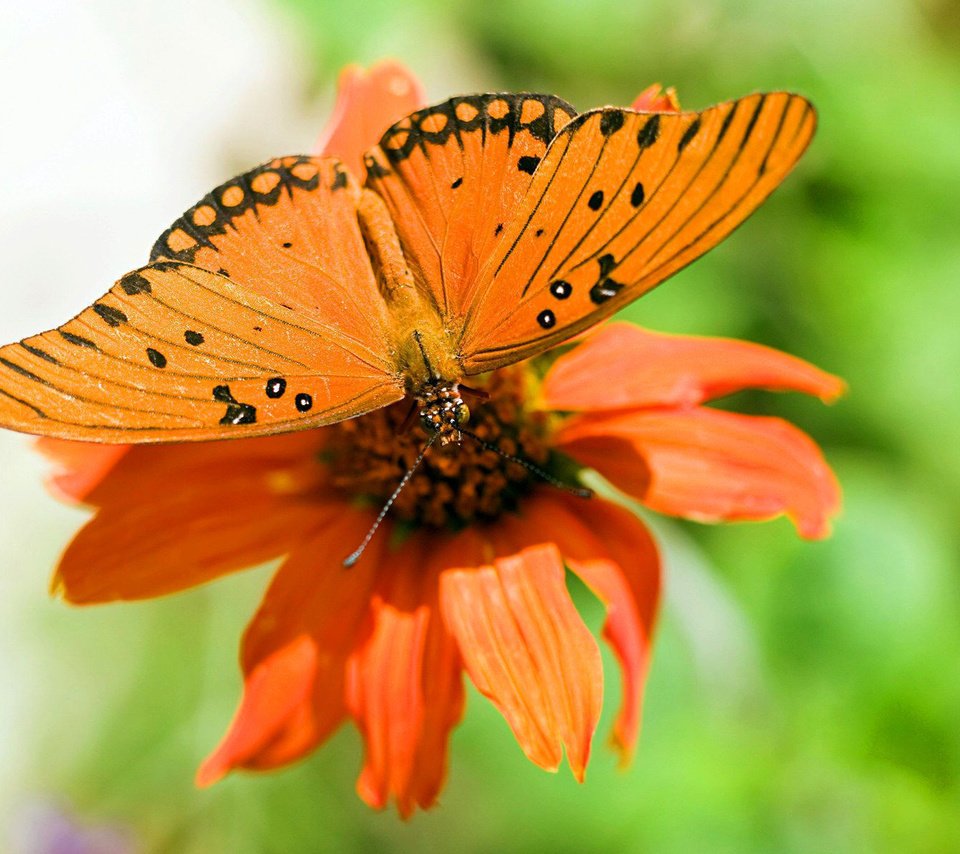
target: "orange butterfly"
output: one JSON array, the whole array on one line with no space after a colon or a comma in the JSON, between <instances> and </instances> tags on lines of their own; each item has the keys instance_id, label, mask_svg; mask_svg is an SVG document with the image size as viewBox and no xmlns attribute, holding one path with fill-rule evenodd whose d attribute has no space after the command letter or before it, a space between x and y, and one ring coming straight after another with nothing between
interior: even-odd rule
<instances>
[{"instance_id":1,"label":"orange butterfly","mask_svg":"<svg viewBox=\"0 0 960 854\"><path fill-rule=\"evenodd\" d=\"M61 438L130 443L249 437L314 427L350 418L410 396L420 402L422 423L435 438L455 442L469 413L457 391L460 380L533 356L606 318L714 246L756 209L793 167L815 133L815 109L801 96L779 92L746 96L696 113L646 113L613 107L578 114L556 96L527 94L489 94L460 97L417 111L391 127L365 158L367 181L363 188L336 158L303 156L275 159L225 183L196 203L158 239L148 265L122 277L101 299L59 328L0 348L0 427Z\"/></svg>"}]
</instances>

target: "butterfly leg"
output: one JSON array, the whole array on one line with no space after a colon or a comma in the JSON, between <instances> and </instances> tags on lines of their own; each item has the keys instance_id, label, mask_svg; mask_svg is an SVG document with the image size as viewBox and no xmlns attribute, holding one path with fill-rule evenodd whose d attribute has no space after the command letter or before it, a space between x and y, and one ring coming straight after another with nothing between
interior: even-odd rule
<instances>
[{"instance_id":1,"label":"butterfly leg","mask_svg":"<svg viewBox=\"0 0 960 854\"><path fill-rule=\"evenodd\" d=\"M465 385L459 382L458 386L458 390L463 393L482 401L485 401L491 399L489 393L481 389L476 389Z\"/></svg>"},{"instance_id":2,"label":"butterfly leg","mask_svg":"<svg viewBox=\"0 0 960 854\"><path fill-rule=\"evenodd\" d=\"M401 423L394 429L395 435L402 435L409 431L415 420L419 409L418 401L414 399L411 402L409 410Z\"/></svg>"}]
</instances>

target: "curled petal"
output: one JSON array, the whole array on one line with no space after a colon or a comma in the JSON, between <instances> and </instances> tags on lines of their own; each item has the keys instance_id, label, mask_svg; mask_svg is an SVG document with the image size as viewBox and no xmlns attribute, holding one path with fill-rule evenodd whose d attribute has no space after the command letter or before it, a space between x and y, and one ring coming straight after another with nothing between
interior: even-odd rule
<instances>
[{"instance_id":1,"label":"curled petal","mask_svg":"<svg viewBox=\"0 0 960 854\"><path fill-rule=\"evenodd\" d=\"M568 422L556 437L560 447L578 461L599 471L612 483L659 512L704 521L759 520L787 513L803 537L813 539L829 534L829 517L838 511L840 499L838 483L816 444L803 432L782 419L741 415L701 408L675 412L653 411L581 416ZM648 479L646 489L638 492L633 489L643 476ZM614 440L619 453L614 457L606 448Z\"/></svg>"},{"instance_id":2,"label":"curled petal","mask_svg":"<svg viewBox=\"0 0 960 854\"><path fill-rule=\"evenodd\" d=\"M843 381L800 359L770 348L740 340L673 335L652 332L627 323L612 323L587 338L570 352L557 359L545 377L541 391L544 405L550 409L573 411L598 411L658 406L689 407L747 388L799 391L817 396L828 402L837 398L846 389ZM616 382L598 382L597 377L616 377Z\"/></svg>"},{"instance_id":3,"label":"curled petal","mask_svg":"<svg viewBox=\"0 0 960 854\"><path fill-rule=\"evenodd\" d=\"M54 463L55 469L47 481L50 491L62 501L83 502L90 493L114 467L132 446L126 445L107 445L43 437L36 441L35 448Z\"/></svg>"},{"instance_id":4,"label":"curled petal","mask_svg":"<svg viewBox=\"0 0 960 854\"><path fill-rule=\"evenodd\" d=\"M317 714L318 699L316 689L305 691L294 709L290 711L275 730L275 734L247 751L238 751L238 755L244 753L248 756L242 763L242 768L259 771L275 769L299 760L312 751L332 730L342 720L343 714L339 712L333 725L324 727L324 720L329 715ZM217 774L217 780L231 769L225 767L222 774ZM226 750L223 755L229 755L230 751Z\"/></svg>"},{"instance_id":5,"label":"curled petal","mask_svg":"<svg viewBox=\"0 0 960 854\"><path fill-rule=\"evenodd\" d=\"M529 759L548 770L558 769L564 747L575 778L582 781L599 715L602 695L602 671L598 647L574 607L565 584L563 561L555 545L548 544L528 548L516 555L496 560L493 565L447 570L441 576L440 595L443 617L458 643L467 671L477 688L501 711Z\"/></svg>"},{"instance_id":6,"label":"curled petal","mask_svg":"<svg viewBox=\"0 0 960 854\"><path fill-rule=\"evenodd\" d=\"M642 112L677 112L681 109L675 89L671 86L664 91L660 83L654 83L639 94L631 105L631 109Z\"/></svg>"},{"instance_id":7,"label":"curled petal","mask_svg":"<svg viewBox=\"0 0 960 854\"><path fill-rule=\"evenodd\" d=\"M347 571L341 564L370 524L370 515L341 507L338 514L306 540L277 571L262 604L246 632L242 652L244 692L240 707L223 741L201 767L197 780L208 785L235 768L269 768L299 759L331 734L345 717L344 675L348 657L367 629L368 607L383 545L374 542L354 567ZM273 706L267 700L284 694Z\"/></svg>"},{"instance_id":8,"label":"curled petal","mask_svg":"<svg viewBox=\"0 0 960 854\"><path fill-rule=\"evenodd\" d=\"M300 635L259 662L246 677L242 703L236 719L227 736L215 752L201 765L196 778L197 786L208 786L220 779L235 765L238 757L254 756L274 738L288 719L308 697L313 685L316 673L318 653L313 639L308 635Z\"/></svg>"},{"instance_id":9,"label":"curled petal","mask_svg":"<svg viewBox=\"0 0 960 854\"><path fill-rule=\"evenodd\" d=\"M522 516L509 518L509 535L514 540L532 542L537 535L555 541L566 562L606 606L608 616L602 633L616 656L621 669L622 689L621 706L614 724L612 741L624 764L630 760L638 736L644 684L649 664L653 633L661 592L661 573L659 556L654 540L641 520L623 508L598 498L587 501L545 490L525 506Z\"/></svg>"},{"instance_id":10,"label":"curled petal","mask_svg":"<svg viewBox=\"0 0 960 854\"><path fill-rule=\"evenodd\" d=\"M375 145L387 128L424 104L425 98L422 87L416 77L400 63L392 60L384 60L365 70L357 65L348 66L341 73L338 83L337 99L332 116L316 143L315 151L339 157L358 179L366 173L361 159L364 152Z\"/></svg>"},{"instance_id":11,"label":"curled petal","mask_svg":"<svg viewBox=\"0 0 960 854\"><path fill-rule=\"evenodd\" d=\"M383 560L381 585L373 601L373 629L351 659L348 668L347 702L366 743L365 763L357 785L360 796L373 807L383 808L392 796L402 817L409 817L417 806L425 809L435 802L447 774L449 734L462 715L464 700L459 650L438 611L438 578L453 556L480 561L480 544L475 532L467 531L442 543L415 535Z\"/></svg>"}]
</instances>

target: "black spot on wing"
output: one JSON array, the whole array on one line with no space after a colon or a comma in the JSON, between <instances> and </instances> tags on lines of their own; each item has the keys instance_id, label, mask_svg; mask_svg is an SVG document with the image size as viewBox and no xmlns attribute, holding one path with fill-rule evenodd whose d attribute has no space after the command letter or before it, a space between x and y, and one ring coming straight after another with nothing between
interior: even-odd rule
<instances>
[{"instance_id":1,"label":"black spot on wing","mask_svg":"<svg viewBox=\"0 0 960 854\"><path fill-rule=\"evenodd\" d=\"M335 176L330 188L333 191L335 191L346 188L348 184L348 177L346 172L338 165L335 168Z\"/></svg>"},{"instance_id":2,"label":"black spot on wing","mask_svg":"<svg viewBox=\"0 0 960 854\"><path fill-rule=\"evenodd\" d=\"M265 389L266 396L272 399L276 399L282 397L286 389L286 379L279 377L268 379Z\"/></svg>"},{"instance_id":3,"label":"black spot on wing","mask_svg":"<svg viewBox=\"0 0 960 854\"><path fill-rule=\"evenodd\" d=\"M186 330L184 334L185 341L192 346L198 346L204 343L204 336L199 332L192 330Z\"/></svg>"},{"instance_id":4,"label":"black spot on wing","mask_svg":"<svg viewBox=\"0 0 960 854\"><path fill-rule=\"evenodd\" d=\"M660 125L660 119L658 114L654 114L646 121L638 133L637 140L640 149L642 150L651 146L656 142L659 137Z\"/></svg>"},{"instance_id":5,"label":"black spot on wing","mask_svg":"<svg viewBox=\"0 0 960 854\"><path fill-rule=\"evenodd\" d=\"M532 175L539 165L541 158L539 157L524 155L519 158L517 165L518 170Z\"/></svg>"},{"instance_id":6,"label":"black spot on wing","mask_svg":"<svg viewBox=\"0 0 960 854\"><path fill-rule=\"evenodd\" d=\"M106 323L112 327L116 327L123 323L129 322L126 314L117 308L101 303L94 303L93 308L94 312Z\"/></svg>"},{"instance_id":7,"label":"black spot on wing","mask_svg":"<svg viewBox=\"0 0 960 854\"><path fill-rule=\"evenodd\" d=\"M740 149L742 150L750 139L764 105L766 97L765 93L759 97L754 111L746 127L740 143Z\"/></svg>"},{"instance_id":8,"label":"black spot on wing","mask_svg":"<svg viewBox=\"0 0 960 854\"><path fill-rule=\"evenodd\" d=\"M722 141L728 130L733 120L740 102L741 101L736 101L728 112L723 121L716 141L718 145Z\"/></svg>"},{"instance_id":9,"label":"black spot on wing","mask_svg":"<svg viewBox=\"0 0 960 854\"><path fill-rule=\"evenodd\" d=\"M313 401L312 396L306 393L301 393L296 395L295 404L297 410L302 413L309 411L313 405Z\"/></svg>"},{"instance_id":10,"label":"black spot on wing","mask_svg":"<svg viewBox=\"0 0 960 854\"><path fill-rule=\"evenodd\" d=\"M614 255L607 253L597 259L599 267L599 277L603 278L609 275L616 267L617 263Z\"/></svg>"},{"instance_id":11,"label":"black spot on wing","mask_svg":"<svg viewBox=\"0 0 960 854\"><path fill-rule=\"evenodd\" d=\"M605 254L597 259L599 267L598 281L591 288L589 294L591 301L599 305L614 297L619 291L623 289L624 285L610 278L610 273L617 267L617 262L613 254Z\"/></svg>"},{"instance_id":12,"label":"black spot on wing","mask_svg":"<svg viewBox=\"0 0 960 854\"><path fill-rule=\"evenodd\" d=\"M536 318L537 321L540 326L545 329L550 329L556 325L556 317L553 311L549 309L545 309L538 314Z\"/></svg>"},{"instance_id":13,"label":"black spot on wing","mask_svg":"<svg viewBox=\"0 0 960 854\"><path fill-rule=\"evenodd\" d=\"M631 205L635 208L639 207L643 202L645 198L645 191L642 183L638 182L631 193L630 201Z\"/></svg>"},{"instance_id":14,"label":"black spot on wing","mask_svg":"<svg viewBox=\"0 0 960 854\"><path fill-rule=\"evenodd\" d=\"M167 364L167 359L161 352L153 348L147 348L146 352L149 360L154 367L161 368L165 368Z\"/></svg>"},{"instance_id":15,"label":"black spot on wing","mask_svg":"<svg viewBox=\"0 0 960 854\"><path fill-rule=\"evenodd\" d=\"M48 353L41 349L22 341L21 340L20 346L25 350L35 356L55 365L59 365L60 363L57 359Z\"/></svg>"},{"instance_id":16,"label":"black spot on wing","mask_svg":"<svg viewBox=\"0 0 960 854\"><path fill-rule=\"evenodd\" d=\"M390 171L371 155L364 156L364 164L367 173L368 179L378 179L390 175Z\"/></svg>"},{"instance_id":17,"label":"black spot on wing","mask_svg":"<svg viewBox=\"0 0 960 854\"><path fill-rule=\"evenodd\" d=\"M619 283L607 277L590 288L590 299L596 304L602 304L616 295L625 286L621 283Z\"/></svg>"},{"instance_id":18,"label":"black spot on wing","mask_svg":"<svg viewBox=\"0 0 960 854\"><path fill-rule=\"evenodd\" d=\"M143 293L152 293L152 288L150 282L142 275L138 272L131 272L122 277L119 283L121 288L127 295L132 296Z\"/></svg>"},{"instance_id":19,"label":"black spot on wing","mask_svg":"<svg viewBox=\"0 0 960 854\"><path fill-rule=\"evenodd\" d=\"M219 423L223 425L233 425L250 424L256 422L256 407L249 404L241 403L234 398L227 385L218 385L213 390L213 399L227 404L226 413Z\"/></svg>"},{"instance_id":20,"label":"black spot on wing","mask_svg":"<svg viewBox=\"0 0 960 854\"><path fill-rule=\"evenodd\" d=\"M600 123L600 131L603 136L608 137L620 130L623 126L625 119L623 111L619 110L608 110L603 112Z\"/></svg>"},{"instance_id":21,"label":"black spot on wing","mask_svg":"<svg viewBox=\"0 0 960 854\"><path fill-rule=\"evenodd\" d=\"M50 385L47 381L25 368L5 358L0 357L0 363L21 376L44 385Z\"/></svg>"},{"instance_id":22,"label":"black spot on wing","mask_svg":"<svg viewBox=\"0 0 960 854\"><path fill-rule=\"evenodd\" d=\"M57 331L68 343L97 351L99 351L98 346L92 341L88 339L61 329Z\"/></svg>"},{"instance_id":23,"label":"black spot on wing","mask_svg":"<svg viewBox=\"0 0 960 854\"><path fill-rule=\"evenodd\" d=\"M463 181L463 177L460 177L453 181L451 185L451 189L457 189L462 185Z\"/></svg>"},{"instance_id":24,"label":"black spot on wing","mask_svg":"<svg viewBox=\"0 0 960 854\"><path fill-rule=\"evenodd\" d=\"M588 205L592 211L598 211L602 205L604 200L604 194L602 190L597 190L588 198Z\"/></svg>"},{"instance_id":25,"label":"black spot on wing","mask_svg":"<svg viewBox=\"0 0 960 854\"><path fill-rule=\"evenodd\" d=\"M693 121L684 132L678 143L678 152L682 152L692 141L700 130L701 124L700 118L699 117Z\"/></svg>"}]
</instances>

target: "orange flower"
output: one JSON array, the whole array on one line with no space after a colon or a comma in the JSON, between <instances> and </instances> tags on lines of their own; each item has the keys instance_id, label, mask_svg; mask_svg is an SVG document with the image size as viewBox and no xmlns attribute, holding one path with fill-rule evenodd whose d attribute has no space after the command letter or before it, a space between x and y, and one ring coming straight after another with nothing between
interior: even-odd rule
<instances>
[{"instance_id":1,"label":"orange flower","mask_svg":"<svg viewBox=\"0 0 960 854\"><path fill-rule=\"evenodd\" d=\"M242 641L243 697L227 736L200 768L197 782L209 785L233 769L270 769L300 759L351 718L367 745L358 793L370 806L384 807L392 797L403 817L434 803L446 777L449 734L464 712L463 671L504 716L526 756L545 769L556 770L565 752L576 779L583 779L601 706L602 676L599 650L568 595L564 571L575 572L608 609L603 635L619 661L624 692L612 740L625 761L634 747L660 589L658 549L639 518L606 498L581 499L544 483L528 469L472 441L430 451L357 564L347 571L341 563L362 540L382 504L424 445L424 436L399 429L408 412L402 403L327 428L258 439L173 446L98 447L43 440L40 446L62 464L54 482L58 493L91 505L96 512L67 547L54 584L74 604L145 598L171 593L276 557L285 557ZM613 322L559 355L500 370L485 379L489 400L472 405L476 435L570 483L582 466L595 469L624 492L660 512L703 520L759 519L788 513L804 537L822 537L839 501L838 487L814 442L782 420L733 414L701 406L710 399L749 387L798 390L830 400L842 391L841 381L793 357L746 342L668 336ZM365 74L354 68L344 72L333 126L321 138L325 148L353 160L395 119L418 106L420 86L401 66L386 62ZM676 107L656 89L641 96L656 110Z\"/></svg>"}]
</instances>

